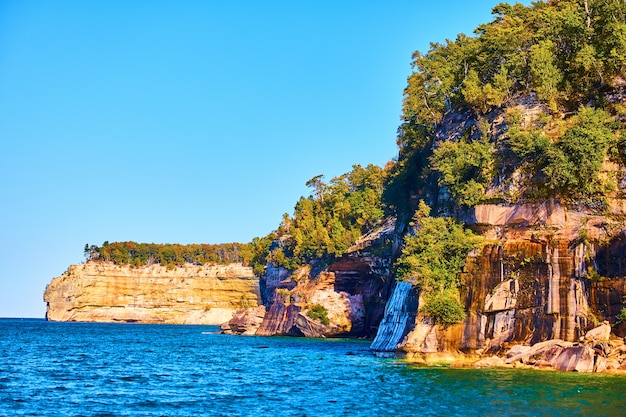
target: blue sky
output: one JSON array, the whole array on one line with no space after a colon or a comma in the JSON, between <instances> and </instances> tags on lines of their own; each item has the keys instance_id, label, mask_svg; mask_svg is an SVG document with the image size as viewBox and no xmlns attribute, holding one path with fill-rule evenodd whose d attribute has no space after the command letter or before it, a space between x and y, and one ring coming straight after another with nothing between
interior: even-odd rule
<instances>
[{"instance_id":1,"label":"blue sky","mask_svg":"<svg viewBox=\"0 0 626 417\"><path fill-rule=\"evenodd\" d=\"M396 155L395 135L413 50L427 51L430 41L441 42L491 19L490 10L498 1L301 1L140 1L0 0L0 317L43 317L46 309L41 296L49 280L61 274L69 264L82 262L84 243L100 245L104 240L167 243L198 243L245 242L276 229L284 212L291 213L297 198L309 194L304 182L318 174L325 174L328 179L350 170L353 164L384 164Z\"/></svg>"}]
</instances>

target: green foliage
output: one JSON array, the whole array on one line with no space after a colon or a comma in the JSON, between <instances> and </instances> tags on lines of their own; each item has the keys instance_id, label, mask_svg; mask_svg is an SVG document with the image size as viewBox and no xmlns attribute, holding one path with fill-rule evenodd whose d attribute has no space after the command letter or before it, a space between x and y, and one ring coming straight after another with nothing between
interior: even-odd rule
<instances>
[{"instance_id":1,"label":"green foliage","mask_svg":"<svg viewBox=\"0 0 626 417\"><path fill-rule=\"evenodd\" d=\"M499 4L493 10L494 20L475 29L476 38L460 33L454 41L448 40L444 43L433 43L426 55L419 52L413 54L414 73L409 77L404 99L403 118L406 122L429 125L437 124L445 112L452 107L468 104L480 112L485 112L492 106L498 106L513 94L534 91L546 102L553 111L557 110L559 98L564 95L576 105L584 104L590 96L598 95L598 86L608 85L613 77L623 75L626 65L626 5L621 1L577 0L562 0L550 2L534 2L530 6Z\"/></svg>"},{"instance_id":2,"label":"green foliage","mask_svg":"<svg viewBox=\"0 0 626 417\"><path fill-rule=\"evenodd\" d=\"M602 163L609 155L609 151L619 147L613 124L608 113L602 110L590 108L581 108L579 112L567 121L568 126L563 135L554 141L549 138L540 130L522 131L516 127L510 128L507 144L530 175L531 186L540 191L539 195L561 197L569 200L594 198L603 194L606 186L599 177Z\"/></svg>"},{"instance_id":3,"label":"green foliage","mask_svg":"<svg viewBox=\"0 0 626 417\"><path fill-rule=\"evenodd\" d=\"M417 230L414 236L410 234L405 237L401 256L396 263L396 275L398 280L411 282L419 286L422 290L427 292L440 291L450 288L456 288L459 284L458 275L466 261L467 254L479 244L480 240L469 230L464 229L462 225L454 219L441 217L429 217L426 205L422 202L415 218Z\"/></svg>"},{"instance_id":4,"label":"green foliage","mask_svg":"<svg viewBox=\"0 0 626 417\"><path fill-rule=\"evenodd\" d=\"M136 267L154 264L158 263L172 269L187 263L199 265L209 263L225 264L232 263L240 263L249 264L250 259L246 257L246 253L250 251L249 244L230 243L213 245L205 244L192 244L188 245L172 244L162 244L127 242L116 242L110 243L106 241L102 246L90 245L85 245L85 254L88 261L96 261L111 262L117 265L131 265Z\"/></svg>"},{"instance_id":5,"label":"green foliage","mask_svg":"<svg viewBox=\"0 0 626 417\"><path fill-rule=\"evenodd\" d=\"M425 302L422 311L435 319L439 324L452 324L464 319L463 308L460 304L457 289L460 284L459 275L466 261L468 253L480 244L480 239L452 218L430 217L430 209L422 200L414 217L414 222L416 230L415 234L405 236L402 254L396 262L396 276L398 280L411 282L419 287L424 295Z\"/></svg>"},{"instance_id":6,"label":"green foliage","mask_svg":"<svg viewBox=\"0 0 626 417\"><path fill-rule=\"evenodd\" d=\"M295 206L294 217L289 222L289 232L285 234L287 238L282 249L285 258L290 260L288 269L307 263L315 259L328 260L341 255L367 230L371 229L383 219L384 213L382 199L385 171L379 167L372 165L365 167L354 165L352 171L331 180L328 184L323 181L323 176L316 176L306 184L313 188L313 194L307 198L301 198Z\"/></svg>"},{"instance_id":7,"label":"green foliage","mask_svg":"<svg viewBox=\"0 0 626 417\"><path fill-rule=\"evenodd\" d=\"M529 60L531 84L537 93L539 98L545 100L551 110L557 111L557 100L559 93L559 86L562 81L563 76L556 63L555 48L553 42L549 40L543 40L531 47Z\"/></svg>"},{"instance_id":8,"label":"green foliage","mask_svg":"<svg viewBox=\"0 0 626 417\"><path fill-rule=\"evenodd\" d=\"M409 123L405 123L399 127L399 134L397 142L400 150L397 160L388 164L386 168L387 173L383 195L383 200L388 207L395 209L397 213L409 216L413 213L412 200L417 197L422 197L429 186L428 175L429 159L432 154L432 137L429 128Z\"/></svg>"},{"instance_id":9,"label":"green foliage","mask_svg":"<svg viewBox=\"0 0 626 417\"><path fill-rule=\"evenodd\" d=\"M265 272L265 268L274 236L275 235L271 234L264 237L257 237L253 238L250 244L245 247L244 256L244 264L252 266L254 274L257 276L261 276Z\"/></svg>"},{"instance_id":10,"label":"green foliage","mask_svg":"<svg viewBox=\"0 0 626 417\"><path fill-rule=\"evenodd\" d=\"M444 44L432 43L427 54L423 54L417 51L413 54L413 61L412 65L415 70L408 80L408 84L404 92L403 117L405 121L419 126L430 127L438 123L444 113L452 107L462 102L463 98L461 91L467 70L468 63L475 60L479 45L476 39L469 37L464 34L459 34L455 41L447 40Z\"/></svg>"},{"instance_id":11,"label":"green foliage","mask_svg":"<svg viewBox=\"0 0 626 417\"><path fill-rule=\"evenodd\" d=\"M440 173L439 185L447 188L451 194L460 205L471 207L479 204L484 197L486 187L493 178L494 162L494 147L486 138L481 140L452 142L450 141L439 143L431 158L431 168Z\"/></svg>"},{"instance_id":12,"label":"green foliage","mask_svg":"<svg viewBox=\"0 0 626 417\"><path fill-rule=\"evenodd\" d=\"M423 313L433 318L436 324L444 325L445 326L455 324L465 319L465 313L464 308L460 302L460 298L457 289L448 289L441 292L427 294L424 298L425 302L421 309Z\"/></svg>"},{"instance_id":13,"label":"green foliage","mask_svg":"<svg viewBox=\"0 0 626 417\"><path fill-rule=\"evenodd\" d=\"M439 193L431 188L437 179L439 187L445 187L458 205L469 207L484 201L487 187L494 183L494 192L503 191L502 195L494 194L491 198L504 198L511 203L522 197L526 201L557 197L567 200L592 199L614 186L598 179L603 158L609 155L614 160L626 165L626 140L615 134L619 127L612 127L608 120L612 117L620 122L623 130L626 111L622 103L606 102L604 95L626 74L626 3L618 1L582 0L562 0L549 2L535 2L528 6L500 4L493 8L493 20L476 28L474 38L461 33L453 40L431 44L427 53L415 52L413 56L413 70L404 93L402 122L398 134L399 156L389 171L384 200L404 216L413 211L419 198L428 198L433 205ZM464 108L493 121L492 109L522 95L532 97L533 92L553 114L540 117L541 125L517 127L514 120L507 120L511 135L505 143L451 139L432 145L441 138L440 125L449 111L456 110L462 115ZM520 165L526 175L522 180L527 182L519 195L517 185L506 189L511 174ZM570 116L578 108L584 108L577 115ZM554 125L561 125L563 129L554 129ZM590 104L598 108L585 109Z\"/></svg>"},{"instance_id":14,"label":"green foliage","mask_svg":"<svg viewBox=\"0 0 626 417\"><path fill-rule=\"evenodd\" d=\"M616 317L617 323L621 323L626 322L626 308L622 308L620 312Z\"/></svg>"},{"instance_id":15,"label":"green foliage","mask_svg":"<svg viewBox=\"0 0 626 417\"><path fill-rule=\"evenodd\" d=\"M603 160L607 157L608 150L615 140L615 136L610 126L609 115L601 110L590 108L582 108L574 118L571 125L557 144L557 148L564 154L565 164L562 170L567 169L570 174L564 182L547 185L556 189L560 189L562 193L569 196L580 197L590 196L602 191L598 177Z\"/></svg>"},{"instance_id":16,"label":"green foliage","mask_svg":"<svg viewBox=\"0 0 626 417\"><path fill-rule=\"evenodd\" d=\"M323 306L319 304L313 304L307 312L307 316L315 320L319 320L323 325L329 325L330 321L328 317L328 313L327 309Z\"/></svg>"},{"instance_id":17,"label":"green foliage","mask_svg":"<svg viewBox=\"0 0 626 417\"><path fill-rule=\"evenodd\" d=\"M328 262L344 253L363 233L381 222L384 215L384 205L382 201L386 171L375 165L362 166L355 164L350 172L325 182L323 175L317 175L305 184L313 189L309 198L302 197L295 206L293 218L285 213L278 229L263 238L254 238L246 253L246 258L253 267L256 275L263 275L266 263L289 270L293 270L312 261Z\"/></svg>"},{"instance_id":18,"label":"green foliage","mask_svg":"<svg viewBox=\"0 0 626 417\"><path fill-rule=\"evenodd\" d=\"M545 135L541 130L522 131L516 126L512 126L509 130L508 145L514 153L516 155L524 162L534 164L539 163L546 153L552 146L552 142L550 138Z\"/></svg>"},{"instance_id":19,"label":"green foliage","mask_svg":"<svg viewBox=\"0 0 626 417\"><path fill-rule=\"evenodd\" d=\"M503 65L493 78L493 83L484 82L480 80L477 71L473 69L469 70L463 83L462 93L466 103L478 110L481 113L486 113L491 107L502 105L509 96L511 88L513 84L508 75L508 69Z\"/></svg>"}]
</instances>

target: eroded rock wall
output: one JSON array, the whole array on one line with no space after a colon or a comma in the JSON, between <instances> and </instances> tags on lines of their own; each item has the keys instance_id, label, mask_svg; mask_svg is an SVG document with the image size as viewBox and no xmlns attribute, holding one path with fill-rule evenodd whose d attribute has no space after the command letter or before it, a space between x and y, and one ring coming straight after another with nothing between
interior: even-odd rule
<instances>
[{"instance_id":1,"label":"eroded rock wall","mask_svg":"<svg viewBox=\"0 0 626 417\"><path fill-rule=\"evenodd\" d=\"M557 200L541 204L513 206L479 206L465 220L473 220L473 227L486 238L486 243L482 248L469 256L462 274L461 298L467 314L464 322L445 328L433 325L428 318L417 312L414 330L408 334L404 343L396 347L416 355L447 351L473 353L498 352L514 344L533 345L539 342L555 339L570 342L578 341L589 330L605 319L615 324L615 317L624 307L626 255L623 220L618 216L607 217L562 206Z\"/></svg>"},{"instance_id":2,"label":"eroded rock wall","mask_svg":"<svg viewBox=\"0 0 626 417\"><path fill-rule=\"evenodd\" d=\"M391 218L380 227L362 238L342 257L324 268L308 266L292 273L269 264L261 281L261 286L267 306L267 311L256 335L286 335L311 337L332 336L366 337L373 338L384 315L385 307L393 281L391 274L392 255L397 247L395 225L395 219ZM308 314L309 309L317 305L321 306L327 311L328 325L317 319L311 319Z\"/></svg>"},{"instance_id":3,"label":"eroded rock wall","mask_svg":"<svg viewBox=\"0 0 626 417\"><path fill-rule=\"evenodd\" d=\"M47 304L47 319L54 321L170 323L183 324L219 324L231 318L233 311L244 306L252 307L260 304L259 284L251 269L238 264L210 266L188 265L171 269L158 265L137 268L101 263L89 263L77 265L71 265L64 274L52 280L45 290L44 300Z\"/></svg>"},{"instance_id":4,"label":"eroded rock wall","mask_svg":"<svg viewBox=\"0 0 626 417\"><path fill-rule=\"evenodd\" d=\"M560 339L571 341L578 339L594 324L589 307L589 290L590 282L586 277L577 274L576 261L576 249L569 241L537 242L518 240L487 246L470 262L464 275L465 285L462 289L462 295L466 301L469 313L465 324L464 337L458 348L473 349L488 348L495 349L512 340L533 344L543 340Z\"/></svg>"},{"instance_id":5,"label":"eroded rock wall","mask_svg":"<svg viewBox=\"0 0 626 417\"><path fill-rule=\"evenodd\" d=\"M368 327L373 323L378 324L383 315L377 312L377 306L384 306L384 299L378 302L372 301L384 283L380 282L378 286L373 283L373 278L368 279L351 275L351 284L346 287L345 276L339 271L332 272L326 271L320 273L314 277L310 277L310 269L300 273L297 284L293 287L289 285L275 289L262 323L256 334L264 336L281 335L314 337L331 336L348 336L359 337L376 332ZM328 323L324 324L321 320L309 318L308 311L314 306L321 306L325 309ZM378 319L371 317L375 314L381 315Z\"/></svg>"}]
</instances>

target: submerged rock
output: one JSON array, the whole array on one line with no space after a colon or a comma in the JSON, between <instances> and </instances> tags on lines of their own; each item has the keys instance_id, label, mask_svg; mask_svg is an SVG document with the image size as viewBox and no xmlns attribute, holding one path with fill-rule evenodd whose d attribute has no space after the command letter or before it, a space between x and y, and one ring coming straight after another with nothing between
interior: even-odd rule
<instances>
[{"instance_id":1,"label":"submerged rock","mask_svg":"<svg viewBox=\"0 0 626 417\"><path fill-rule=\"evenodd\" d=\"M486 357L474 363L473 366L478 368L487 367L502 367L506 365L504 359L494 355L495 356Z\"/></svg>"}]
</instances>

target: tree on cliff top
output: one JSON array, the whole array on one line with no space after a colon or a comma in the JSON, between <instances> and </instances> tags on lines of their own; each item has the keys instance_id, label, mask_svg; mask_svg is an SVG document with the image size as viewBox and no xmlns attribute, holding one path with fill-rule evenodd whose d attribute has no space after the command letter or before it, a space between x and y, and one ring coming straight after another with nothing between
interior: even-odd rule
<instances>
[{"instance_id":1,"label":"tree on cliff top","mask_svg":"<svg viewBox=\"0 0 626 417\"><path fill-rule=\"evenodd\" d=\"M599 198L606 188L598 177L598 166L612 149L616 155L623 155L626 143L617 141L616 132L626 126L622 104L604 99L607 91L619 91L626 75L626 3L618 0L561 0L533 3L529 6L500 4L493 8L493 20L478 27L472 37L461 33L453 40L431 44L427 53L414 52L413 69L404 92L402 124L398 132L399 157L389 176L385 198L387 203L399 209L402 216L411 215L419 196L437 206L439 193L431 187L438 185L446 188L457 206L473 206L487 199L487 190L497 181L505 181L511 158L505 143L497 139L503 136L489 126L479 126L482 119L493 121L499 107L508 105L521 96L538 97L547 110L544 118L550 120L544 126L550 141L537 172L530 180L528 193L509 195L490 194L488 199L510 203L556 197L567 200ZM466 138L451 144L443 123L452 111L474 120L457 128L466 129ZM621 121L608 132L600 126L610 126L605 122L597 122L593 128L566 128L591 118L583 106L604 110L609 119ZM482 153L478 144L485 138L494 145L493 160L485 165L473 160ZM583 161L584 169L579 169L578 150L596 148L591 154L593 162ZM521 165L527 168L537 163L517 153ZM507 122L506 126L525 130L537 128ZM567 127L561 131L549 128L560 123ZM492 167L491 176L480 167Z\"/></svg>"},{"instance_id":2,"label":"tree on cliff top","mask_svg":"<svg viewBox=\"0 0 626 417\"><path fill-rule=\"evenodd\" d=\"M181 266L186 263L201 265L207 263L222 264L237 263L250 264L252 258L250 244L231 243L225 244L191 244L187 245L175 244L163 244L127 242L115 242L111 243L107 241L100 246L86 244L84 250L87 261L102 262L111 262L117 265L131 265L136 267L148 265L155 263L170 267Z\"/></svg>"},{"instance_id":3,"label":"tree on cliff top","mask_svg":"<svg viewBox=\"0 0 626 417\"><path fill-rule=\"evenodd\" d=\"M276 238L282 237L281 244L266 254L267 261L290 269L303 265L313 260L328 261L343 254L362 234L380 222L384 214L384 207L382 201L383 184L386 170L371 164L365 167L354 165L351 171L332 179L326 184L322 175L317 175L305 184L313 189L310 197L302 197L295 206L293 218L283 217L283 225L274 234ZM279 265L277 260L282 260Z\"/></svg>"}]
</instances>

